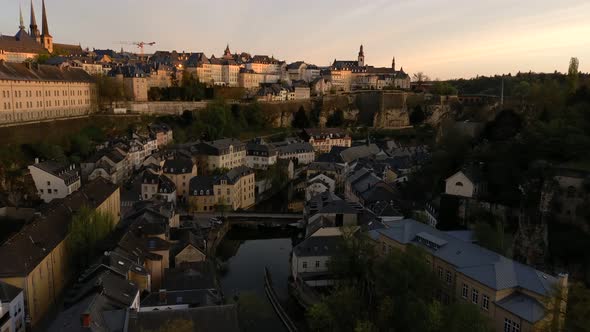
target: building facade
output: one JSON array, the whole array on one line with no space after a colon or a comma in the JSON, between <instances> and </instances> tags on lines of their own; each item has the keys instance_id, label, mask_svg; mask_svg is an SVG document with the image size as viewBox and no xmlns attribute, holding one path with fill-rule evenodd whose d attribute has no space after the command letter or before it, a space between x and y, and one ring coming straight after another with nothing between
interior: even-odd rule
<instances>
[{"instance_id":1,"label":"building facade","mask_svg":"<svg viewBox=\"0 0 590 332\"><path fill-rule=\"evenodd\" d=\"M85 205L91 208L109 215L118 223L120 219L120 201L119 188L101 179L99 179L86 185L76 192L62 200L50 203L50 207L41 212L42 217L24 226L18 234L0 246L0 259L3 263L0 267L0 281L4 282L24 290L26 320L33 326L52 308L60 304L60 295L72 277L71 253L67 248L67 241L69 224L75 211Z\"/></svg>"},{"instance_id":2,"label":"building facade","mask_svg":"<svg viewBox=\"0 0 590 332\"><path fill-rule=\"evenodd\" d=\"M207 173L215 170L216 169L232 169L246 164L246 144L236 139L230 138L206 142L201 142L193 146L193 154L199 165L201 172L199 173Z\"/></svg>"},{"instance_id":3,"label":"building facade","mask_svg":"<svg viewBox=\"0 0 590 332\"><path fill-rule=\"evenodd\" d=\"M54 199L66 197L81 187L81 180L80 169L73 165L68 165L51 161L47 161L39 163L37 161L36 163L28 167L36 187L37 193L42 200L47 203Z\"/></svg>"},{"instance_id":4,"label":"building facade","mask_svg":"<svg viewBox=\"0 0 590 332\"><path fill-rule=\"evenodd\" d=\"M241 166L231 170L227 173L221 176L198 176L191 179L190 187L189 206L191 211L196 212L208 212L215 211L222 206L227 206L232 210L245 209L255 205L255 174L253 170L245 166Z\"/></svg>"},{"instance_id":5,"label":"building facade","mask_svg":"<svg viewBox=\"0 0 590 332\"><path fill-rule=\"evenodd\" d=\"M19 64L0 61L0 124L17 123L87 115L96 109L97 90L93 78L80 68L66 68L28 63Z\"/></svg>"},{"instance_id":6,"label":"building facade","mask_svg":"<svg viewBox=\"0 0 590 332\"><path fill-rule=\"evenodd\" d=\"M424 249L427 261L441 281L442 287L437 293L437 297L442 303L463 302L477 306L483 314L489 317L495 330L499 332L508 331L537 331L550 322L555 322L562 327L563 317L554 317L553 312L545 304L554 294L555 287L564 293L559 297L567 298L568 275L552 276L480 247L472 243L433 228L417 221L407 219L390 224L387 228L371 232L371 236L376 242L379 250L384 256L392 250L406 250L409 245ZM565 313L565 302L557 304L564 307L558 312Z\"/></svg>"}]
</instances>

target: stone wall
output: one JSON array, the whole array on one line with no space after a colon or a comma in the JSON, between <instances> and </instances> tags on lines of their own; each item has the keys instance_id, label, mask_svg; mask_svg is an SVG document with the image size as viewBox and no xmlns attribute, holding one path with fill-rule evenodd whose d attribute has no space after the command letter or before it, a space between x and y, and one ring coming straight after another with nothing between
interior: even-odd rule
<instances>
[{"instance_id":1,"label":"stone wall","mask_svg":"<svg viewBox=\"0 0 590 332\"><path fill-rule=\"evenodd\" d=\"M208 102L204 101L187 102L179 101L173 102L133 102L115 103L110 109L118 108L127 109L127 112L133 113L148 114L176 115L180 115L187 110L197 110L206 108Z\"/></svg>"}]
</instances>

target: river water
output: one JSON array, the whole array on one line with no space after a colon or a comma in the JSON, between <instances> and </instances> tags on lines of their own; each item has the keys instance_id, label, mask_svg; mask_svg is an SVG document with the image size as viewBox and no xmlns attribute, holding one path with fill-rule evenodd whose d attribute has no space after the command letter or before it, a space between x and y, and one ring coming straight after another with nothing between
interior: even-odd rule
<instances>
[{"instance_id":1,"label":"river water","mask_svg":"<svg viewBox=\"0 0 590 332\"><path fill-rule=\"evenodd\" d=\"M289 230L270 230L234 228L226 236L217 249L217 256L223 267L220 276L221 287L226 298L230 300L238 299L239 303L248 311L244 316L250 317L246 326L241 327L246 331L286 331L283 324L274 311L264 292L264 268L268 267L271 273L274 288L285 309L297 325L303 325L304 317L302 309L297 306L289 296L288 291L288 279L290 271L290 257L293 244L300 236L297 231Z\"/></svg>"}]
</instances>

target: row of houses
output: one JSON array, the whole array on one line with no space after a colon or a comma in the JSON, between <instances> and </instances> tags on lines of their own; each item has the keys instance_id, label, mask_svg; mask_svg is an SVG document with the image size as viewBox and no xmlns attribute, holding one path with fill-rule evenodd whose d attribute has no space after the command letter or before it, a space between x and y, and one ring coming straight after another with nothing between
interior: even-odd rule
<instances>
[{"instance_id":1,"label":"row of houses","mask_svg":"<svg viewBox=\"0 0 590 332\"><path fill-rule=\"evenodd\" d=\"M564 308L567 294L557 294L558 290L567 293L568 275L554 276L508 258L479 246L475 240L472 231L441 231L436 228L436 223L422 222L406 218L399 210L400 198L395 189L428 158L428 150L423 147L402 147L392 142L379 146L366 145L348 154L342 149L335 148L328 154L320 155L308 169L308 177L304 215L307 227L305 239L293 249L291 261L291 272L296 290L313 294L319 289L329 290L335 282L335 276L330 273L329 264L331 257L338 254L344 236L356 236L363 232L368 234L379 255L384 257L394 250L406 251L409 246L419 247L425 252L427 264L440 279L441 287L434 296L444 305L457 302L468 303L477 307L485 315L489 317L495 331L535 331L555 322L563 322L563 311L554 308ZM460 171L446 180L448 194L467 198L480 197L487 190L475 171ZM343 194L344 199L338 197L339 192Z\"/></svg>"}]
</instances>

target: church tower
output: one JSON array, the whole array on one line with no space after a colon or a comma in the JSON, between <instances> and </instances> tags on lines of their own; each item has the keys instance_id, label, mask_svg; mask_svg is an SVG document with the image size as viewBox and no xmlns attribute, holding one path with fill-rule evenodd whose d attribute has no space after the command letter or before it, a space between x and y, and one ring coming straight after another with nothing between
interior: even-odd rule
<instances>
[{"instance_id":1,"label":"church tower","mask_svg":"<svg viewBox=\"0 0 590 332\"><path fill-rule=\"evenodd\" d=\"M53 39L49 32L47 17L46 9L44 0L42 2L42 33L41 37L43 46L49 53L53 53Z\"/></svg>"},{"instance_id":2,"label":"church tower","mask_svg":"<svg viewBox=\"0 0 590 332\"><path fill-rule=\"evenodd\" d=\"M393 57L392 62L392 68L395 72L396 65L395 67L395 57Z\"/></svg>"},{"instance_id":3,"label":"church tower","mask_svg":"<svg viewBox=\"0 0 590 332\"><path fill-rule=\"evenodd\" d=\"M358 56L358 66L360 67L364 67L365 65L365 60L363 46L362 44L360 47L360 50Z\"/></svg>"},{"instance_id":4,"label":"church tower","mask_svg":"<svg viewBox=\"0 0 590 332\"><path fill-rule=\"evenodd\" d=\"M36 21L33 3L33 1L31 0L30 24L30 29L29 33L31 37L37 41L39 43L41 43L41 37Z\"/></svg>"}]
</instances>

